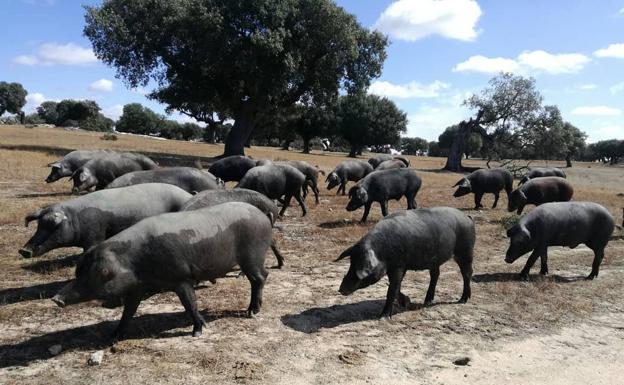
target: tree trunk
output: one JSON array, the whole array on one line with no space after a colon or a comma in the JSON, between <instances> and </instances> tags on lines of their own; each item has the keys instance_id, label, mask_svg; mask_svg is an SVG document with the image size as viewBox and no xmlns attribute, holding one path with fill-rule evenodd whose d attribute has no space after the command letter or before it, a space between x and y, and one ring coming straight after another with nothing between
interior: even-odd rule
<instances>
[{"instance_id":1,"label":"tree trunk","mask_svg":"<svg viewBox=\"0 0 624 385\"><path fill-rule=\"evenodd\" d=\"M572 155L568 154L566 156L566 167L570 168L571 166L572 168L571 156Z\"/></svg>"},{"instance_id":2,"label":"tree trunk","mask_svg":"<svg viewBox=\"0 0 624 385\"><path fill-rule=\"evenodd\" d=\"M352 158L356 158L359 151L361 152L360 147L361 146L355 145L351 145L351 147L350 152L348 156Z\"/></svg>"},{"instance_id":3,"label":"tree trunk","mask_svg":"<svg viewBox=\"0 0 624 385\"><path fill-rule=\"evenodd\" d=\"M311 139L305 139L304 137L303 142L303 149L302 153L309 154L310 152L310 143Z\"/></svg>"},{"instance_id":4,"label":"tree trunk","mask_svg":"<svg viewBox=\"0 0 624 385\"><path fill-rule=\"evenodd\" d=\"M471 118L468 122L464 121L460 122L458 132L452 144L447 157L447 161L444 170L459 172L466 170L461 163L464 155L465 145L467 142L469 137L475 128L479 124L484 111L479 111L475 120Z\"/></svg>"},{"instance_id":5,"label":"tree trunk","mask_svg":"<svg viewBox=\"0 0 624 385\"><path fill-rule=\"evenodd\" d=\"M225 144L224 152L223 156L240 155L244 155L244 148L255 125L255 108L248 102L243 102L243 105L235 117L235 122L226 139Z\"/></svg>"},{"instance_id":6,"label":"tree trunk","mask_svg":"<svg viewBox=\"0 0 624 385\"><path fill-rule=\"evenodd\" d=\"M210 144L214 144L215 142L215 134L216 132L215 127L215 123L210 123L205 127L206 132L204 138L205 142L209 143Z\"/></svg>"},{"instance_id":7,"label":"tree trunk","mask_svg":"<svg viewBox=\"0 0 624 385\"><path fill-rule=\"evenodd\" d=\"M281 150L289 151L290 145L292 141L287 139L282 143Z\"/></svg>"}]
</instances>

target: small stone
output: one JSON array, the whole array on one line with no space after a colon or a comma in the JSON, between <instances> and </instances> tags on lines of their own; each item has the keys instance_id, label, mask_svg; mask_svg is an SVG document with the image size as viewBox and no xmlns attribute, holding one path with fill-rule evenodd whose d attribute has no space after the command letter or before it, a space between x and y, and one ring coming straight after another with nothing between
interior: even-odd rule
<instances>
[{"instance_id":1,"label":"small stone","mask_svg":"<svg viewBox=\"0 0 624 385\"><path fill-rule=\"evenodd\" d=\"M454 364L458 366L464 366L468 365L471 359L468 357L462 357L453 361Z\"/></svg>"},{"instance_id":2,"label":"small stone","mask_svg":"<svg viewBox=\"0 0 624 385\"><path fill-rule=\"evenodd\" d=\"M328 208L328 211L333 212L333 210L330 206L330 208Z\"/></svg>"},{"instance_id":3,"label":"small stone","mask_svg":"<svg viewBox=\"0 0 624 385\"><path fill-rule=\"evenodd\" d=\"M100 350L91 354L91 355L87 361L88 365L93 366L100 365L103 359L104 354L104 350Z\"/></svg>"},{"instance_id":4,"label":"small stone","mask_svg":"<svg viewBox=\"0 0 624 385\"><path fill-rule=\"evenodd\" d=\"M48 350L51 355L54 356L58 355L62 350L62 345L58 344L57 344L49 347Z\"/></svg>"}]
</instances>

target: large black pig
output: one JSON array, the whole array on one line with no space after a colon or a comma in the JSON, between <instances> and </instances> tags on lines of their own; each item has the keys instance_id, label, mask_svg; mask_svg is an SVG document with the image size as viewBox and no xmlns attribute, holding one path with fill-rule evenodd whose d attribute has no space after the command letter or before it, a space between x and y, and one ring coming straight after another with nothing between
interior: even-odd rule
<instances>
[{"instance_id":1,"label":"large black pig","mask_svg":"<svg viewBox=\"0 0 624 385\"><path fill-rule=\"evenodd\" d=\"M496 208L499 198L500 191L504 189L507 194L508 200L513 188L513 177L509 171L502 169L480 169L475 171L466 177L458 181L453 187L458 186L453 196L460 197L474 192L475 209L482 208L481 199L485 193L492 193L496 197L492 208Z\"/></svg>"}]
</instances>

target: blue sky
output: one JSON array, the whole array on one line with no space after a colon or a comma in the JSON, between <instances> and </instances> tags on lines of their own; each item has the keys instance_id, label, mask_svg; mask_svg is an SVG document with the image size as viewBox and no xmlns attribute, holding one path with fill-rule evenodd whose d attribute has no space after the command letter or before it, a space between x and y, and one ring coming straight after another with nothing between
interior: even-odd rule
<instances>
[{"instance_id":1,"label":"blue sky","mask_svg":"<svg viewBox=\"0 0 624 385\"><path fill-rule=\"evenodd\" d=\"M460 103L468 96L484 88L491 77L503 70L534 77L548 104L557 104L561 109L564 117L588 133L590 142L610 138L624 139L624 0L398 0L338 0L337 3L356 16L363 25L380 30L389 36L391 42L382 76L373 83L369 92L389 97L408 113L409 121L408 135L435 140L443 128L471 115ZM144 98L145 90L128 90L115 75L115 71L94 59L89 41L82 36L84 12L78 0L3 0L1 6L3 21L0 27L0 80L21 82L29 92L27 111L33 111L41 101L74 98L96 100L107 116L117 119L125 103L140 102L159 112L164 112L164 106ZM82 4L98 4L100 1L83 1ZM181 121L185 117L173 116Z\"/></svg>"}]
</instances>

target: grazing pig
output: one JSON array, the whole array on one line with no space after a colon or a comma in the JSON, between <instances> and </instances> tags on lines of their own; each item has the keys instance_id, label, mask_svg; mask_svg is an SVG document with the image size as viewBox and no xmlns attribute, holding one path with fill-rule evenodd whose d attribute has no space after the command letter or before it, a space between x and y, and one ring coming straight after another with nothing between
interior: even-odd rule
<instances>
[{"instance_id":1,"label":"grazing pig","mask_svg":"<svg viewBox=\"0 0 624 385\"><path fill-rule=\"evenodd\" d=\"M537 178L552 176L560 177L562 178L566 178L564 171L558 168L534 168L529 171L529 173L522 178L519 182L519 186L525 183L529 180Z\"/></svg>"},{"instance_id":2,"label":"grazing pig","mask_svg":"<svg viewBox=\"0 0 624 385\"><path fill-rule=\"evenodd\" d=\"M387 273L389 281L386 302L380 317L391 318L394 301L398 300L400 305L406 307L409 303L409 298L402 293L400 289L406 270L430 270L430 282L424 303L429 306L433 302L440 266L453 257L458 264L463 278L463 292L459 303L466 303L471 295L470 282L472 275L472 264L475 239L475 229L474 222L459 210L447 207L436 207L429 209L420 209L397 212L381 220L363 237L354 245L346 250L338 257L337 261L346 257L351 256L350 267L339 288L341 294L348 295L359 289L369 286L377 282Z\"/></svg>"},{"instance_id":3,"label":"grazing pig","mask_svg":"<svg viewBox=\"0 0 624 385\"><path fill-rule=\"evenodd\" d=\"M388 160L383 162L376 167L374 171L379 171L393 169L404 168L408 167L404 164L406 163L399 159L391 159L393 160Z\"/></svg>"},{"instance_id":4,"label":"grazing pig","mask_svg":"<svg viewBox=\"0 0 624 385\"><path fill-rule=\"evenodd\" d=\"M61 160L48 164L51 169L50 173L46 179L45 178L46 183L52 183L64 177L69 177L80 167L90 160L94 158L113 153L112 151L106 150L75 150L64 156Z\"/></svg>"},{"instance_id":5,"label":"grazing pig","mask_svg":"<svg viewBox=\"0 0 624 385\"><path fill-rule=\"evenodd\" d=\"M153 170L139 171L130 172L119 177L106 186L107 189L147 183L163 183L175 185L190 193L195 193L206 190L224 189L224 185L223 181L206 171L190 167L172 167Z\"/></svg>"},{"instance_id":6,"label":"grazing pig","mask_svg":"<svg viewBox=\"0 0 624 385\"><path fill-rule=\"evenodd\" d=\"M600 264L604 256L604 250L614 230L615 225L614 218L603 206L592 202L554 202L541 205L520 219L518 223L507 231L507 235L510 239L510 244L506 253L505 262L512 263L521 256L532 251L525 266L519 274L519 278L526 280L530 270L538 258L541 258L541 265L540 274L548 274L547 258L547 250L549 246L566 246L574 248L583 243L594 251L594 259L591 272L586 279L590 280L598 276Z\"/></svg>"},{"instance_id":7,"label":"grazing pig","mask_svg":"<svg viewBox=\"0 0 624 385\"><path fill-rule=\"evenodd\" d=\"M337 196L341 191L344 196L346 193L346 186L349 180L356 182L363 178L370 173L373 172L373 168L369 163L356 160L348 160L342 162L327 176L326 181L328 183L327 188L329 190L339 185L340 185L337 191Z\"/></svg>"},{"instance_id":8,"label":"grazing pig","mask_svg":"<svg viewBox=\"0 0 624 385\"><path fill-rule=\"evenodd\" d=\"M75 171L71 178L73 181L73 187L72 192L76 194L94 187L97 191L104 188L114 180L119 177L130 172L154 169L158 167L151 159L141 155L125 153L115 153L92 159Z\"/></svg>"},{"instance_id":9,"label":"grazing pig","mask_svg":"<svg viewBox=\"0 0 624 385\"><path fill-rule=\"evenodd\" d=\"M549 202L567 202L572 198L573 192L573 187L566 179L559 177L543 177L530 180L525 184L517 188L511 193L508 204L508 211L511 212L517 209L517 214L520 215L527 204L533 204L537 206Z\"/></svg>"},{"instance_id":10,"label":"grazing pig","mask_svg":"<svg viewBox=\"0 0 624 385\"><path fill-rule=\"evenodd\" d=\"M408 159L402 157L390 155L388 154L383 154L369 159L368 162L374 169L377 169L380 164L386 161L395 159L399 160L404 163L405 167L409 167L410 163Z\"/></svg>"},{"instance_id":11,"label":"grazing pig","mask_svg":"<svg viewBox=\"0 0 624 385\"><path fill-rule=\"evenodd\" d=\"M494 193L495 199L492 208L496 208L501 190L506 190L508 201L513 188L513 178L510 172L504 169L480 169L475 171L466 177L458 181L453 187L458 186L453 196L460 197L474 192L475 209L482 208L481 202L482 196L486 193Z\"/></svg>"},{"instance_id":12,"label":"grazing pig","mask_svg":"<svg viewBox=\"0 0 624 385\"><path fill-rule=\"evenodd\" d=\"M162 291L172 291L176 293L193 323L193 336L200 336L205 322L197 308L194 286L201 281L215 282L217 278L223 277L238 264L251 283L251 301L247 311L250 317L259 312L262 302L262 291L268 273L264 266L265 254L272 240L272 225L268 217L254 206L245 203L231 202L208 208L191 211L165 214L145 219L113 237L88 250L76 268L76 279L70 282L52 299L60 307L93 299L115 301L121 297L124 307L121 320L113 335L116 340L123 335L141 300Z\"/></svg>"},{"instance_id":13,"label":"grazing pig","mask_svg":"<svg viewBox=\"0 0 624 385\"><path fill-rule=\"evenodd\" d=\"M131 226L141 220L148 217L178 210L191 198L190 194L175 186L167 184L142 184L123 188L99 191L70 200L48 206L26 216L25 225L34 220L38 220L38 226L34 235L18 252L25 258L36 257L56 248L67 247L81 247L85 250Z\"/></svg>"},{"instance_id":14,"label":"grazing pig","mask_svg":"<svg viewBox=\"0 0 624 385\"><path fill-rule=\"evenodd\" d=\"M416 208L416 204L415 197L421 186L421 180L414 170L407 169L392 169L372 172L350 189L349 194L350 200L346 207L346 211L353 211L362 206L365 207L361 222L365 222L373 202L379 202L384 217L388 215L388 200L393 199L400 200L404 195L407 200L407 208L412 209Z\"/></svg>"},{"instance_id":15,"label":"grazing pig","mask_svg":"<svg viewBox=\"0 0 624 385\"><path fill-rule=\"evenodd\" d=\"M255 167L247 172L235 188L243 188L253 190L261 193L271 199L279 199L284 197L284 202L279 215L282 216L288 207L293 196L297 200L302 210L302 216L306 215L307 209L301 195L302 187L306 179L305 175L295 168L289 165L281 164L269 164L267 165Z\"/></svg>"},{"instance_id":16,"label":"grazing pig","mask_svg":"<svg viewBox=\"0 0 624 385\"><path fill-rule=\"evenodd\" d=\"M249 170L259 165L258 162L262 163L262 160L258 161L244 156L236 155L223 158L217 161L210 166L208 171L212 174L226 182L231 181L240 181L247 172Z\"/></svg>"},{"instance_id":17,"label":"grazing pig","mask_svg":"<svg viewBox=\"0 0 624 385\"><path fill-rule=\"evenodd\" d=\"M272 223L278 218L278 208L272 200L259 192L242 188L237 188L230 190L211 190L203 191L194 196L184 204L180 211L187 211L210 207L229 202L242 202L250 204L256 207L271 219ZM278 262L277 268L281 268L284 264L284 257L278 249L274 239L271 241L271 248Z\"/></svg>"},{"instance_id":18,"label":"grazing pig","mask_svg":"<svg viewBox=\"0 0 624 385\"><path fill-rule=\"evenodd\" d=\"M274 162L277 164L287 164L297 169L305 175L306 179L303 188L303 198L305 199L308 193L308 186L311 188L315 196L315 200L318 205L319 201L318 176L319 173L325 175L325 172L319 169L318 166L311 166L308 162L302 161L287 161L283 162Z\"/></svg>"}]
</instances>

